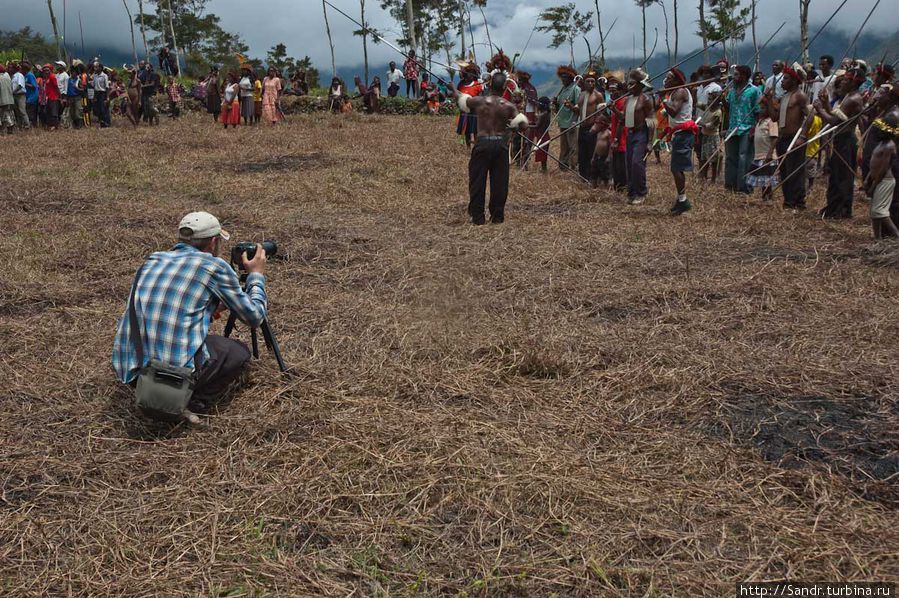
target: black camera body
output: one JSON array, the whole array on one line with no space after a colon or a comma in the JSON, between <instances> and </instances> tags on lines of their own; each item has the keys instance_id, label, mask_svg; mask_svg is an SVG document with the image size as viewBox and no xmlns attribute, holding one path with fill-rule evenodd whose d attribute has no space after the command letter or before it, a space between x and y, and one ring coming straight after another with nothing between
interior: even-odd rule
<instances>
[{"instance_id":1,"label":"black camera body","mask_svg":"<svg viewBox=\"0 0 899 598\"><path fill-rule=\"evenodd\" d=\"M231 253L231 259L232 263L237 265L243 269L243 254L246 254L248 260L252 260L256 253L257 247L257 243L248 241L237 242L232 248ZM277 252L277 243L273 240L265 240L261 244L266 254L267 258L273 257Z\"/></svg>"}]
</instances>

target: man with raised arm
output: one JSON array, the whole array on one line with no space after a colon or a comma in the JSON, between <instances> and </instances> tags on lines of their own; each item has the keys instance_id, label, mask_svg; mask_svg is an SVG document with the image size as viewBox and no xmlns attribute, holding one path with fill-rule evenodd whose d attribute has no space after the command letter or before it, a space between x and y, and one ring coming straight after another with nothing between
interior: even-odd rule
<instances>
[{"instance_id":1,"label":"man with raised arm","mask_svg":"<svg viewBox=\"0 0 899 598\"><path fill-rule=\"evenodd\" d=\"M469 189L470 199L468 211L472 224L479 225L486 224L484 211L488 174L490 179L490 195L489 210L491 223L500 225L504 220L504 209L508 194L509 177L508 134L507 129L511 128L515 134L527 128L528 120L512 103L502 98L506 85L507 78L504 72L496 71L489 78L489 95L473 97L459 92L450 85L450 91L454 94L463 113L475 113L477 117L477 140L471 154L469 165Z\"/></svg>"}]
</instances>

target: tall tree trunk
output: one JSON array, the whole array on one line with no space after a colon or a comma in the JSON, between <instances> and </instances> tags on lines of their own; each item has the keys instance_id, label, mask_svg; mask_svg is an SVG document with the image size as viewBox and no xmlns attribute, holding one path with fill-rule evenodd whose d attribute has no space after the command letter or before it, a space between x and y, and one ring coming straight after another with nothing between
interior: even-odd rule
<instances>
[{"instance_id":1,"label":"tall tree trunk","mask_svg":"<svg viewBox=\"0 0 899 598\"><path fill-rule=\"evenodd\" d=\"M760 71L760 60L757 41L756 30L756 23L757 19L756 14L756 8L757 0L752 0L751 6L752 32L752 39L755 59L754 66L754 72Z\"/></svg>"},{"instance_id":2,"label":"tall tree trunk","mask_svg":"<svg viewBox=\"0 0 899 598\"><path fill-rule=\"evenodd\" d=\"M168 0L169 23L169 27L172 40L173 48L175 52L176 62L179 74L183 76L180 53L175 34L173 21L174 17L174 12L172 6L172 0Z\"/></svg>"},{"instance_id":3,"label":"tall tree trunk","mask_svg":"<svg viewBox=\"0 0 899 598\"><path fill-rule=\"evenodd\" d=\"M800 25L801 47L801 59L803 64L809 62L809 50L808 19L809 7L811 0L799 0L800 8Z\"/></svg>"},{"instance_id":4,"label":"tall tree trunk","mask_svg":"<svg viewBox=\"0 0 899 598\"><path fill-rule=\"evenodd\" d=\"M334 46L330 29L329 24L327 13L327 7L324 0L322 2L324 18L326 27L326 32L329 44L331 57L332 71L332 78L337 76Z\"/></svg>"},{"instance_id":5,"label":"tall tree trunk","mask_svg":"<svg viewBox=\"0 0 899 598\"><path fill-rule=\"evenodd\" d=\"M705 0L699 0L698 8L699 10L699 16L700 32L703 48L703 62L707 64L709 62L708 45L708 40L706 28L705 13Z\"/></svg>"},{"instance_id":6,"label":"tall tree trunk","mask_svg":"<svg viewBox=\"0 0 899 598\"><path fill-rule=\"evenodd\" d=\"M600 57L602 68L605 69L604 44L604 40L605 36L602 28L601 15L599 3L599 0L594 0L597 17L598 29L599 34L600 38Z\"/></svg>"},{"instance_id":7,"label":"tall tree trunk","mask_svg":"<svg viewBox=\"0 0 899 598\"><path fill-rule=\"evenodd\" d=\"M409 47L413 49L417 48L417 43L415 27L414 11L413 0L406 0L406 16L409 39Z\"/></svg>"},{"instance_id":8,"label":"tall tree trunk","mask_svg":"<svg viewBox=\"0 0 899 598\"><path fill-rule=\"evenodd\" d=\"M57 49L57 56L58 60L62 60L62 52L60 44L60 40L57 23L53 9L52 0L47 0L48 7L55 41Z\"/></svg>"},{"instance_id":9,"label":"tall tree trunk","mask_svg":"<svg viewBox=\"0 0 899 598\"><path fill-rule=\"evenodd\" d=\"M674 64L678 62L679 33L678 22L678 0L673 0L673 10L674 32L674 58L673 56Z\"/></svg>"},{"instance_id":10,"label":"tall tree trunk","mask_svg":"<svg viewBox=\"0 0 899 598\"><path fill-rule=\"evenodd\" d=\"M570 53L571 66L577 70L578 70L576 65L575 62L573 50L573 38L569 37Z\"/></svg>"},{"instance_id":11,"label":"tall tree trunk","mask_svg":"<svg viewBox=\"0 0 899 598\"><path fill-rule=\"evenodd\" d=\"M491 39L488 22L486 18L486 15L484 11L482 6L479 4L478 6L482 16L484 22L485 30L492 53L496 51Z\"/></svg>"},{"instance_id":12,"label":"tall tree trunk","mask_svg":"<svg viewBox=\"0 0 899 598\"><path fill-rule=\"evenodd\" d=\"M143 0L138 0L138 4L140 13L140 27L143 43L145 55L145 59L148 63L150 59L148 45L146 35L144 17Z\"/></svg>"},{"instance_id":13,"label":"tall tree trunk","mask_svg":"<svg viewBox=\"0 0 899 598\"><path fill-rule=\"evenodd\" d=\"M644 3L641 3L642 19L643 46L643 60L645 64L647 58L646 39L647 41L646 32L646 7Z\"/></svg>"},{"instance_id":14,"label":"tall tree trunk","mask_svg":"<svg viewBox=\"0 0 899 598\"><path fill-rule=\"evenodd\" d=\"M460 57L463 61L467 60L466 46L465 27L465 11L464 0L459 0L459 9L460 29L461 51L461 55Z\"/></svg>"},{"instance_id":15,"label":"tall tree trunk","mask_svg":"<svg viewBox=\"0 0 899 598\"><path fill-rule=\"evenodd\" d=\"M362 27L363 54L364 58L364 80L367 86L369 82L369 69L367 47L367 35L368 37L367 23L365 19L365 0L360 0L361 19Z\"/></svg>"},{"instance_id":16,"label":"tall tree trunk","mask_svg":"<svg viewBox=\"0 0 899 598\"><path fill-rule=\"evenodd\" d=\"M671 58L671 50L669 42L669 23L667 15L667 10L664 3L664 0L660 0L658 2L662 9L665 23L665 39L667 55L668 65L669 67L672 63Z\"/></svg>"},{"instance_id":17,"label":"tall tree trunk","mask_svg":"<svg viewBox=\"0 0 899 598\"><path fill-rule=\"evenodd\" d=\"M134 31L134 24L133 19L127 4L127 0L123 0L123 4L125 8L126 12L128 16L130 29L133 52L134 64L136 65L138 61Z\"/></svg>"}]
</instances>

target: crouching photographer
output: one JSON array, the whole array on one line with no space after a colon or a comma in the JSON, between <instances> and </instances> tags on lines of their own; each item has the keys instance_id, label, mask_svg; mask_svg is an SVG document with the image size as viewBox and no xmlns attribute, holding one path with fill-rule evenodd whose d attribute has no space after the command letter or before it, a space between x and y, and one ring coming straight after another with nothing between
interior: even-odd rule
<instances>
[{"instance_id":1,"label":"crouching photographer","mask_svg":"<svg viewBox=\"0 0 899 598\"><path fill-rule=\"evenodd\" d=\"M247 273L244 291L234 269L224 260L218 257L223 245L230 237L214 216L205 212L196 212L185 216L179 226L179 242L170 250L151 254L136 274L125 311L119 322L113 348L112 364L118 380L135 388L137 406L147 415L161 420L199 422L193 411L207 408L219 399L244 370L250 359L250 353L246 345L238 341L209 333L210 322L221 308L227 308L239 319L251 326L257 326L265 320L267 307L264 272L266 261L266 251L259 245L252 260L242 255L243 267Z\"/></svg>"}]
</instances>

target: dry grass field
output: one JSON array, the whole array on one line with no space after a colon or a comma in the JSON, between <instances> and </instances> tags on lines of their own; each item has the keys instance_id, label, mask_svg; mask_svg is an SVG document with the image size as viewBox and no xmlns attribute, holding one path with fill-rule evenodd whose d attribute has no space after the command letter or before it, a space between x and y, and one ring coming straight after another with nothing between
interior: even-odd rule
<instances>
[{"instance_id":1,"label":"dry grass field","mask_svg":"<svg viewBox=\"0 0 899 598\"><path fill-rule=\"evenodd\" d=\"M651 194L647 205L630 208L619 195L585 190L570 176L515 172L505 225L477 227L466 225L467 154L454 138L449 118L296 116L285 126L224 131L194 114L174 125L46 134L3 138L7 166L0 192L0 352L0 595L244 596L363 595L667 596L732 595L737 580L899 580L899 408L896 401L899 278L890 246L873 247L864 204L852 222L832 223L690 183L695 212L676 220L667 215L673 189L665 167L650 166ZM291 370L283 377L268 352L254 363L249 383L197 428L157 426L136 413L109 366L114 329L136 269L146 254L171 246L181 214L200 208L217 214L236 239L275 238L282 251L269 265L270 320Z\"/></svg>"}]
</instances>

